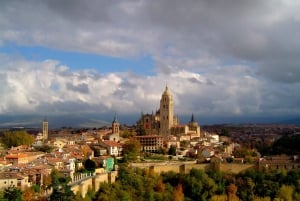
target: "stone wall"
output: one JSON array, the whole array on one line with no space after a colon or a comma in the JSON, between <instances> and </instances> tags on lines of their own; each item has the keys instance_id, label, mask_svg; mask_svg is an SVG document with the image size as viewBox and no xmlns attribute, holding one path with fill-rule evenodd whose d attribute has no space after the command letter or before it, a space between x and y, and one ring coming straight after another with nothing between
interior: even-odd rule
<instances>
[{"instance_id":1,"label":"stone wall","mask_svg":"<svg viewBox=\"0 0 300 201\"><path fill-rule=\"evenodd\" d=\"M71 189L74 193L75 194L79 192L81 193L82 197L86 197L85 196L89 188L95 191L96 193L100 188L100 184L104 182L109 183L113 183L116 181L117 173L118 175L117 171L113 171L111 172L101 173L97 173L94 175L90 177L87 177L77 181L70 184L71 188Z\"/></svg>"},{"instance_id":2,"label":"stone wall","mask_svg":"<svg viewBox=\"0 0 300 201\"><path fill-rule=\"evenodd\" d=\"M248 164L228 163L207 163L199 164L188 162L190 163L171 163L165 162L167 163L156 163L158 164L151 163L147 164L143 163L137 164L139 163L133 164L132 163L132 167L142 168L143 169L147 169L151 172L158 173L156 174L160 174L163 172L174 171L172 172L179 173L189 173L191 169L195 169L206 170L210 169L219 170L225 172L235 173L236 174L251 168L256 168L255 164Z\"/></svg>"}]
</instances>

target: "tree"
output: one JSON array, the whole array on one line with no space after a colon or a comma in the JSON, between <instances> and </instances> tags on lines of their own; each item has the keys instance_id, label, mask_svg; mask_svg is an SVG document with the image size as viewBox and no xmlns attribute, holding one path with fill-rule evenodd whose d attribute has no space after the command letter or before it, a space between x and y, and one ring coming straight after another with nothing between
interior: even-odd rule
<instances>
[{"instance_id":1,"label":"tree","mask_svg":"<svg viewBox=\"0 0 300 201\"><path fill-rule=\"evenodd\" d=\"M216 195L212 196L213 197L209 200L212 201L227 201L228 200L226 195Z\"/></svg>"},{"instance_id":2,"label":"tree","mask_svg":"<svg viewBox=\"0 0 300 201\"><path fill-rule=\"evenodd\" d=\"M126 127L123 131L122 136L124 138L129 138L134 136L133 132L128 130Z\"/></svg>"},{"instance_id":3,"label":"tree","mask_svg":"<svg viewBox=\"0 0 300 201\"><path fill-rule=\"evenodd\" d=\"M43 175L43 181L42 179L43 182L41 188L43 191L46 191L50 189L52 184L51 175Z\"/></svg>"},{"instance_id":4,"label":"tree","mask_svg":"<svg viewBox=\"0 0 300 201\"><path fill-rule=\"evenodd\" d=\"M286 201L291 201L293 200L293 196L294 188L292 186L284 185L279 189L279 193L278 196L281 200Z\"/></svg>"},{"instance_id":5,"label":"tree","mask_svg":"<svg viewBox=\"0 0 300 201\"><path fill-rule=\"evenodd\" d=\"M239 199L236 194L237 192L237 186L235 184L231 184L226 187L227 195L228 200L233 201L238 201Z\"/></svg>"},{"instance_id":6,"label":"tree","mask_svg":"<svg viewBox=\"0 0 300 201\"><path fill-rule=\"evenodd\" d=\"M226 128L222 128L220 135L223 136L231 136L229 134L229 130Z\"/></svg>"},{"instance_id":7,"label":"tree","mask_svg":"<svg viewBox=\"0 0 300 201\"><path fill-rule=\"evenodd\" d=\"M50 196L50 200L53 201L73 201L75 197L74 193L71 191L71 187L68 184L70 180L70 178L68 177L61 176L57 170L52 170L51 175L52 184L52 188L53 190L51 195Z\"/></svg>"},{"instance_id":8,"label":"tree","mask_svg":"<svg viewBox=\"0 0 300 201\"><path fill-rule=\"evenodd\" d=\"M85 169L90 172L95 172L96 167L96 163L92 160L91 159L87 159L86 161L85 159L84 165Z\"/></svg>"},{"instance_id":9,"label":"tree","mask_svg":"<svg viewBox=\"0 0 300 201\"><path fill-rule=\"evenodd\" d=\"M5 148L9 148L13 146L16 147L16 146L25 145L31 145L34 141L34 137L26 132L27 131L5 131L2 136L1 135L0 141L4 146Z\"/></svg>"},{"instance_id":10,"label":"tree","mask_svg":"<svg viewBox=\"0 0 300 201\"><path fill-rule=\"evenodd\" d=\"M29 201L30 201L34 200L35 194L35 192L33 188L27 187L29 188L26 188L23 192L23 196L24 200Z\"/></svg>"},{"instance_id":11,"label":"tree","mask_svg":"<svg viewBox=\"0 0 300 201\"><path fill-rule=\"evenodd\" d=\"M52 152L53 148L54 150L54 147L47 145L43 145L41 146L37 146L33 147L35 148L35 150L49 153Z\"/></svg>"},{"instance_id":12,"label":"tree","mask_svg":"<svg viewBox=\"0 0 300 201\"><path fill-rule=\"evenodd\" d=\"M22 191L19 189L15 187L9 187L5 189L4 192L3 197L8 200L11 201L23 201L22 195Z\"/></svg>"},{"instance_id":13,"label":"tree","mask_svg":"<svg viewBox=\"0 0 300 201\"><path fill-rule=\"evenodd\" d=\"M140 154L141 149L141 145L139 141L134 138L131 138L127 141L126 141L123 147L124 161L127 162L136 161L137 159Z\"/></svg>"},{"instance_id":14,"label":"tree","mask_svg":"<svg viewBox=\"0 0 300 201\"><path fill-rule=\"evenodd\" d=\"M176 146L172 146L174 145L170 146L169 150L168 151L168 155L171 155L176 156Z\"/></svg>"},{"instance_id":15,"label":"tree","mask_svg":"<svg viewBox=\"0 0 300 201\"><path fill-rule=\"evenodd\" d=\"M173 201L184 201L184 197L182 185L179 183L176 187L173 193Z\"/></svg>"}]
</instances>

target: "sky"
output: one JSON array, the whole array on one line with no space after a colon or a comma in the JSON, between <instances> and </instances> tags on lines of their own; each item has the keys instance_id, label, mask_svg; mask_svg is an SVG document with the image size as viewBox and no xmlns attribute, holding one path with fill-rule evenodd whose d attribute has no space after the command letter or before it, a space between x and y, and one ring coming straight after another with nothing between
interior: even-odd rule
<instances>
[{"instance_id":1,"label":"sky","mask_svg":"<svg viewBox=\"0 0 300 201\"><path fill-rule=\"evenodd\" d=\"M107 114L138 115L142 112L149 113L158 109L161 95L167 85L173 94L175 113L180 116L193 114L201 120L224 118L247 119L272 118L292 118L300 116L300 1L294 0L229 0L225 1L219 0L126 0L122 1L80 0L9 0L0 0L0 115L38 114L42 115L91 114L102 116Z\"/></svg>"}]
</instances>

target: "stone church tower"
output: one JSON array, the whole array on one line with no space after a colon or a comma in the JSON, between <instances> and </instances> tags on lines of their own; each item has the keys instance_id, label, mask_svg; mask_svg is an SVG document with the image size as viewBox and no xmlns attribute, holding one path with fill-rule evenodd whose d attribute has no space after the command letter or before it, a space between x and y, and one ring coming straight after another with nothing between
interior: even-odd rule
<instances>
[{"instance_id":1,"label":"stone church tower","mask_svg":"<svg viewBox=\"0 0 300 201\"><path fill-rule=\"evenodd\" d=\"M173 98L167 86L166 87L166 88L162 95L160 102L160 108L159 113L160 111L160 126L159 133L162 135L166 136L170 134L170 129L174 124L174 107Z\"/></svg>"},{"instance_id":2,"label":"stone church tower","mask_svg":"<svg viewBox=\"0 0 300 201\"><path fill-rule=\"evenodd\" d=\"M116 113L113 121L112 124L112 133L115 134L119 134L119 124L117 119L117 115Z\"/></svg>"},{"instance_id":3,"label":"stone church tower","mask_svg":"<svg viewBox=\"0 0 300 201\"><path fill-rule=\"evenodd\" d=\"M48 138L48 134L49 130L48 125L48 121L45 119L47 118L45 118L42 123L42 131L43 139L45 142Z\"/></svg>"}]
</instances>

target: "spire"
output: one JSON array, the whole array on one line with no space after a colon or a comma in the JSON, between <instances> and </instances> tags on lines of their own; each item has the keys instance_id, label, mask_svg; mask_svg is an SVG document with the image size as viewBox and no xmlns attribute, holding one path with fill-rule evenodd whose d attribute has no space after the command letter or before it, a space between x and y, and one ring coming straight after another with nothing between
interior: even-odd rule
<instances>
[{"instance_id":1,"label":"spire","mask_svg":"<svg viewBox=\"0 0 300 201\"><path fill-rule=\"evenodd\" d=\"M171 95L170 91L169 90L167 85L166 84L165 90L163 94L165 95L169 95L167 96Z\"/></svg>"},{"instance_id":2,"label":"spire","mask_svg":"<svg viewBox=\"0 0 300 201\"><path fill-rule=\"evenodd\" d=\"M191 121L192 122L194 122L194 114L192 112Z\"/></svg>"},{"instance_id":3,"label":"spire","mask_svg":"<svg viewBox=\"0 0 300 201\"><path fill-rule=\"evenodd\" d=\"M117 118L117 114L116 112L114 118L113 122L116 123L118 122Z\"/></svg>"}]
</instances>

